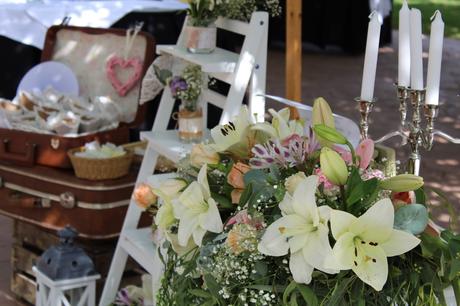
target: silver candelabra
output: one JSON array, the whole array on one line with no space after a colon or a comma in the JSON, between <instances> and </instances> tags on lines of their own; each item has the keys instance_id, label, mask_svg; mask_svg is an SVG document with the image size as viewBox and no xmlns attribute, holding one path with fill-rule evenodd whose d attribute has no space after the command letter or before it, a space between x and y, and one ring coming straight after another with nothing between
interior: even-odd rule
<instances>
[{"instance_id":1,"label":"silver candelabra","mask_svg":"<svg viewBox=\"0 0 460 306\"><path fill-rule=\"evenodd\" d=\"M416 90L403 86L396 85L397 91L397 97L399 104L400 122L398 130L390 132L375 141L375 143L380 143L399 135L402 139L402 145L409 144L410 149L410 153L407 166L407 172L417 175L419 174L421 158L420 152L422 148L428 151L432 149L434 142L434 136L437 135L448 141L456 144L460 144L460 139L451 136L441 131L433 129L437 117L439 108L438 105L425 104L425 90ZM361 117L360 125L361 135L363 139L368 138L369 121L369 117L372 111L375 100L367 101L357 98ZM411 122L407 123L408 105L408 100L410 100L411 112L412 115ZM422 117L421 113L422 107L425 120L422 123Z\"/></svg>"}]
</instances>

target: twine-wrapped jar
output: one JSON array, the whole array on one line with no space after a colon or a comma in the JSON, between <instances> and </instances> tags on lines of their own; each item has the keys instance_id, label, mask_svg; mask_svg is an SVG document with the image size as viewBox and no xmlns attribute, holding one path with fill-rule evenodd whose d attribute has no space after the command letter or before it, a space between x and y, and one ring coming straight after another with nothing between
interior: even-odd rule
<instances>
[{"instance_id":1,"label":"twine-wrapped jar","mask_svg":"<svg viewBox=\"0 0 460 306\"><path fill-rule=\"evenodd\" d=\"M179 109L178 116L178 128L179 140L186 142L198 142L202 140L203 134L203 113L201 107L199 107L192 111L181 105Z\"/></svg>"}]
</instances>

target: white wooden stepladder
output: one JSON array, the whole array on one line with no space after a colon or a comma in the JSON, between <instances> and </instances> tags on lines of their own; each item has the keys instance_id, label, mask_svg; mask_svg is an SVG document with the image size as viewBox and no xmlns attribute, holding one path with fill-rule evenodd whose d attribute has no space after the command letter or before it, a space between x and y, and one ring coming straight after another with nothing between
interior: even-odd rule
<instances>
[{"instance_id":1,"label":"white wooden stepladder","mask_svg":"<svg viewBox=\"0 0 460 306\"><path fill-rule=\"evenodd\" d=\"M256 116L257 121L263 121L265 110L265 98L260 95L265 94L268 30L268 12L254 12L249 23L221 18L216 21L216 27L245 36L241 50L239 54L218 48L211 54L191 54L181 45L183 29L177 45L157 45L157 54L168 54L194 64L200 65L203 72L214 78L230 84L230 88L227 96L222 95L208 88L203 88L202 95L204 119L207 118L207 102L223 109L220 120L221 124L227 123L231 118L238 114L247 90L249 94L249 111ZM119 287L128 256L132 257L138 263L152 276L154 298L163 272L163 266L157 254L158 250L152 240L151 228L138 228L138 223L142 212L133 199L131 199L104 288L99 305L106 306L113 302ZM137 179L136 185L146 181L150 177L149 182L160 181L172 176L171 174L152 175L159 155L165 156L173 162L177 162L190 152L192 145L181 143L178 138L176 130L167 130L167 126L173 111L174 101L169 90L164 89L152 131L141 133L141 139L149 141Z\"/></svg>"}]
</instances>

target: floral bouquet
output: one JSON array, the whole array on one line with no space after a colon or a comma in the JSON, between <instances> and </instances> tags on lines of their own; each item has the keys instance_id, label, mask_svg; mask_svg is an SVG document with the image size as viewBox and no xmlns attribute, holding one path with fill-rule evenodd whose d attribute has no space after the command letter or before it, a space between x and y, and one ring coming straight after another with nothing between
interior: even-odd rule
<instances>
[{"instance_id":1,"label":"floral bouquet","mask_svg":"<svg viewBox=\"0 0 460 306\"><path fill-rule=\"evenodd\" d=\"M279 0L220 0L220 6L221 16L226 17L230 19L234 19L244 21L249 21L253 12L258 11L264 11L268 12L270 16L275 17L280 15L282 10L280 5Z\"/></svg>"},{"instance_id":2,"label":"floral bouquet","mask_svg":"<svg viewBox=\"0 0 460 306\"><path fill-rule=\"evenodd\" d=\"M199 65L189 65L184 68L181 75L173 75L171 71L166 69L161 69L155 65L154 67L157 78L166 86L168 86L174 99L181 100L181 104L187 111L193 112L197 110L199 98L201 94L204 76Z\"/></svg>"},{"instance_id":3,"label":"floral bouquet","mask_svg":"<svg viewBox=\"0 0 460 306\"><path fill-rule=\"evenodd\" d=\"M206 27L212 24L216 20L220 13L220 0L181 0L181 2L187 3L189 6L187 13L189 17L189 25L196 27Z\"/></svg>"},{"instance_id":4,"label":"floral bouquet","mask_svg":"<svg viewBox=\"0 0 460 306\"><path fill-rule=\"evenodd\" d=\"M449 231L436 232L430 224L422 177L406 174L389 177L382 171L384 165L374 160L374 142L368 138L355 147L336 129L331 110L326 101L320 98L314 102L311 126L306 126L302 120L291 120L288 107L280 111L268 110L273 117L271 123L255 123L244 106L235 120L211 129L212 143L195 145L189 157L180 163L177 178L161 182L158 186L142 185L135 190L135 199L145 207L158 207L153 226L157 244L164 251L159 253L165 269L156 297L157 305L429 305L447 304L443 289L452 286L458 303L460 296L459 286L460 266L460 237Z\"/></svg>"}]
</instances>

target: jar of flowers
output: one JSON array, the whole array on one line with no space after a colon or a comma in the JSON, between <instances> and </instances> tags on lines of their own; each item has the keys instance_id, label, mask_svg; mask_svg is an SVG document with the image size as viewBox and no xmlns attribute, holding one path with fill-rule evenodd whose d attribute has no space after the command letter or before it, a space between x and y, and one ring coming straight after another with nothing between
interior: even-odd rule
<instances>
[{"instance_id":1,"label":"jar of flowers","mask_svg":"<svg viewBox=\"0 0 460 306\"><path fill-rule=\"evenodd\" d=\"M189 8L187 10L188 20L185 28L186 34L186 38L185 45L188 51L192 53L210 53L214 51L216 47L216 36L217 30L214 23L219 15L219 0L181 0L181 1L189 4Z\"/></svg>"},{"instance_id":2,"label":"jar of flowers","mask_svg":"<svg viewBox=\"0 0 460 306\"><path fill-rule=\"evenodd\" d=\"M199 101L202 89L203 81L203 75L199 66L195 65L188 65L183 71L181 75L171 77L168 82L168 85L174 98L181 101L177 118L178 121L179 137L182 141L189 142L193 142L200 141L203 135L203 113Z\"/></svg>"}]
</instances>

